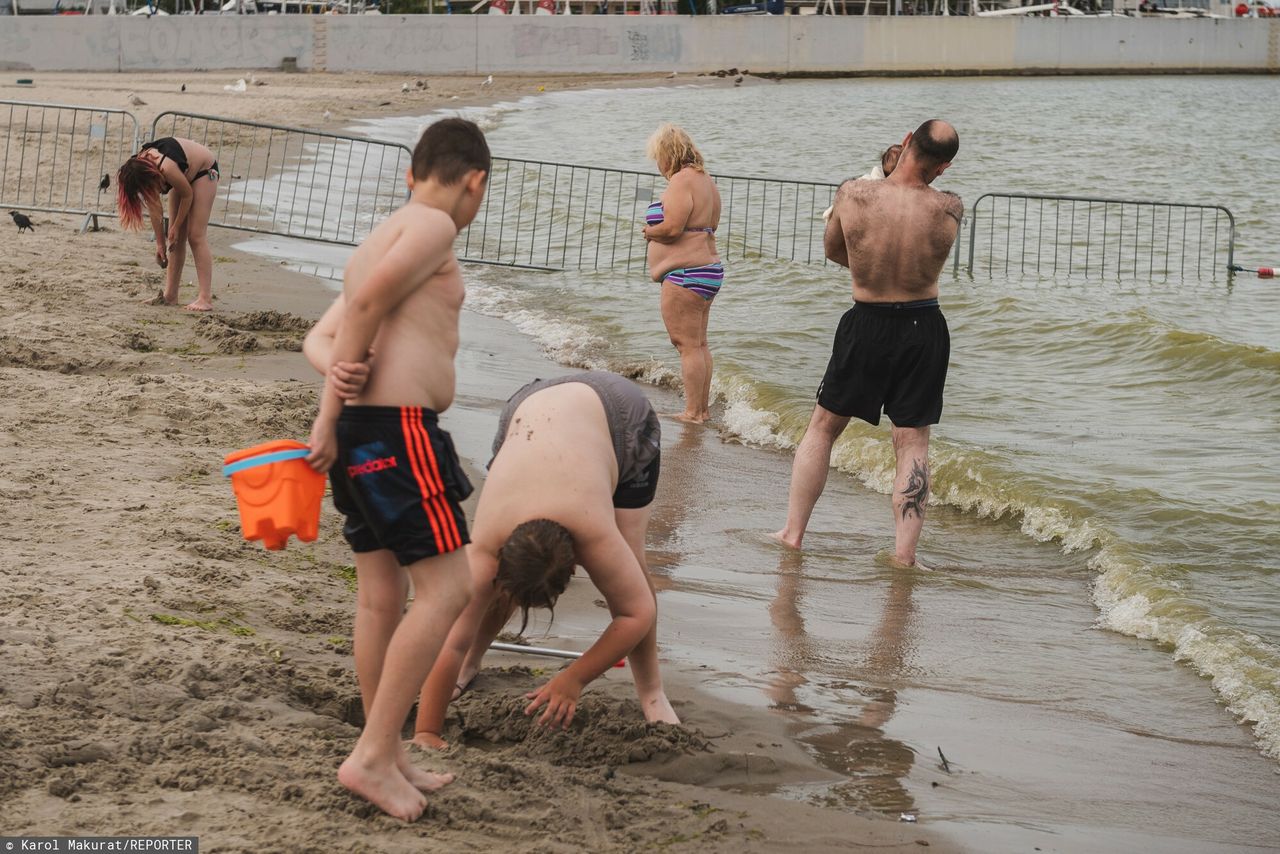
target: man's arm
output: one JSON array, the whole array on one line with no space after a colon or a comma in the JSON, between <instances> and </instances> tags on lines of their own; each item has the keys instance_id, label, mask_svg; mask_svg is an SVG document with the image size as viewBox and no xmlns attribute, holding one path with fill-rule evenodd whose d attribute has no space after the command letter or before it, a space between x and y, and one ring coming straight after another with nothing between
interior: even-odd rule
<instances>
[{"instance_id":1,"label":"man's arm","mask_svg":"<svg viewBox=\"0 0 1280 854\"><path fill-rule=\"evenodd\" d=\"M943 198L943 207L944 213L954 219L958 227L962 221L964 213L964 207L960 196L949 191L940 191Z\"/></svg>"},{"instance_id":2,"label":"man's arm","mask_svg":"<svg viewBox=\"0 0 1280 854\"><path fill-rule=\"evenodd\" d=\"M824 231L824 249L827 259L847 268L849 265L847 241L840 214L842 210L848 210L848 201L852 193L852 189L856 179L850 179L840 186L833 201L832 212Z\"/></svg>"},{"instance_id":3,"label":"man's arm","mask_svg":"<svg viewBox=\"0 0 1280 854\"><path fill-rule=\"evenodd\" d=\"M608 603L613 619L597 641L576 661L537 691L527 695L532 701L524 712L530 715L546 702L547 708L537 722L567 728L574 716L582 688L597 678L615 663L629 655L653 627L657 612L653 594L633 551L617 528L611 526L599 536L578 543L579 556L589 575Z\"/></svg>"}]
</instances>

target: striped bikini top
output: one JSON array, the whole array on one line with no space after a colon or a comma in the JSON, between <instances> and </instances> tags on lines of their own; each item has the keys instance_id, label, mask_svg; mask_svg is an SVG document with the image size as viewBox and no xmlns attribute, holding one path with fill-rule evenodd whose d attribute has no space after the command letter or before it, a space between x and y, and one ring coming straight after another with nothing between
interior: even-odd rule
<instances>
[{"instance_id":1,"label":"striped bikini top","mask_svg":"<svg viewBox=\"0 0 1280 854\"><path fill-rule=\"evenodd\" d=\"M664 209L661 201L656 201L649 204L646 209L645 218L646 225L651 226L661 224L664 220ZM683 230L689 232L715 234L717 228L713 227L688 227Z\"/></svg>"}]
</instances>

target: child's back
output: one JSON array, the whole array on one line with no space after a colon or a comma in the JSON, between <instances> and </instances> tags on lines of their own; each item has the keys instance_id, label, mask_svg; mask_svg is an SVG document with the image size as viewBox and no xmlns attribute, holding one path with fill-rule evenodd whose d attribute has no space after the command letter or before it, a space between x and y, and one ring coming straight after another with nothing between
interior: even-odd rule
<instances>
[{"instance_id":1,"label":"child's back","mask_svg":"<svg viewBox=\"0 0 1280 854\"><path fill-rule=\"evenodd\" d=\"M403 299L383 316L372 345L377 364L360 396L351 402L358 405L423 406L441 413L451 405L455 390L454 358L458 347L458 320L465 293L459 266L451 248L458 229L447 212L412 200L379 225L354 253L345 270L344 293L349 304L379 264L379 274L402 276Z\"/></svg>"}]
</instances>

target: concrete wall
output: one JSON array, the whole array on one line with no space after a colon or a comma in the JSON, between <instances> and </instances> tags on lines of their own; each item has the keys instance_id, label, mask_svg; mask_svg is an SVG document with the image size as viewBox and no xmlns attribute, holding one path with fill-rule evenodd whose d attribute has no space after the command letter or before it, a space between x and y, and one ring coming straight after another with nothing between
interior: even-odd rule
<instances>
[{"instance_id":1,"label":"concrete wall","mask_svg":"<svg viewBox=\"0 0 1280 854\"><path fill-rule=\"evenodd\" d=\"M392 71L418 74L700 72L735 67L756 73L821 74L1047 73L1240 71L1280 73L1280 20L1160 20L1119 18L1039 18L756 16L687 17L661 16L476 16L288 16L7 18L0 25L0 69L27 71L229 69L278 68L283 57L296 57L301 69L337 71Z\"/></svg>"}]
</instances>

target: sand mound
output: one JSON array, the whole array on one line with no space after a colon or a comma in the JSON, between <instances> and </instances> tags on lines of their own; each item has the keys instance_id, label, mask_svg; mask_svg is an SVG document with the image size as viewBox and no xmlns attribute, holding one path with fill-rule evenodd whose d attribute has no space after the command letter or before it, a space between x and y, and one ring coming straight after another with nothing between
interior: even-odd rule
<instances>
[{"instance_id":1,"label":"sand mound","mask_svg":"<svg viewBox=\"0 0 1280 854\"><path fill-rule=\"evenodd\" d=\"M457 703L458 732L464 741L515 747L518 755L540 759L552 765L577 767L616 766L708 750L711 746L699 732L672 725L646 722L637 701L589 693L584 696L570 728L564 731L536 725L537 715L526 716L523 711L529 702L522 696L540 680L528 679L507 680L501 693L469 694Z\"/></svg>"}]
</instances>

